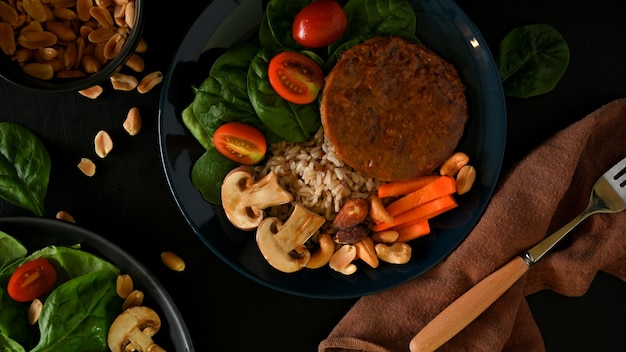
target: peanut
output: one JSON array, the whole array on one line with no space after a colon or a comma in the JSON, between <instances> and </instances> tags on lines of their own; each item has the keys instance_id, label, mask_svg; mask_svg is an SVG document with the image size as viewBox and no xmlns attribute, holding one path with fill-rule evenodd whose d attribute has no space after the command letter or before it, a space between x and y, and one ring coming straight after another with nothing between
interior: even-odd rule
<instances>
[{"instance_id":1,"label":"peanut","mask_svg":"<svg viewBox=\"0 0 626 352\"><path fill-rule=\"evenodd\" d=\"M103 92L103 88L99 85L95 85L95 86L90 87L79 91L79 95L80 94L91 99L95 99L99 97Z\"/></svg>"},{"instance_id":2,"label":"peanut","mask_svg":"<svg viewBox=\"0 0 626 352\"><path fill-rule=\"evenodd\" d=\"M142 125L142 121L139 109L136 107L132 107L129 111L125 120L123 124L123 128L127 131L129 135L134 136L139 133Z\"/></svg>"},{"instance_id":3,"label":"peanut","mask_svg":"<svg viewBox=\"0 0 626 352\"><path fill-rule=\"evenodd\" d=\"M48 18L44 7L40 0L23 0L22 5L27 14L31 17L38 22L45 22Z\"/></svg>"},{"instance_id":4,"label":"peanut","mask_svg":"<svg viewBox=\"0 0 626 352\"><path fill-rule=\"evenodd\" d=\"M441 176L442 175L455 176L459 170L469 162L469 156L462 152L456 152L447 159L444 162L440 167L439 171Z\"/></svg>"},{"instance_id":5,"label":"peanut","mask_svg":"<svg viewBox=\"0 0 626 352\"><path fill-rule=\"evenodd\" d=\"M157 85L161 83L163 79L163 74L159 71L155 71L151 73L150 73L143 78L137 87L139 93L146 93L148 92Z\"/></svg>"},{"instance_id":6,"label":"peanut","mask_svg":"<svg viewBox=\"0 0 626 352\"><path fill-rule=\"evenodd\" d=\"M43 303L37 298L31 302L31 303L28 310L28 321L30 325L34 325L38 321L43 307Z\"/></svg>"},{"instance_id":7,"label":"peanut","mask_svg":"<svg viewBox=\"0 0 626 352\"><path fill-rule=\"evenodd\" d=\"M127 274L121 274L117 276L116 283L116 292L121 299L126 299L134 290L134 286L133 281L131 276Z\"/></svg>"},{"instance_id":8,"label":"peanut","mask_svg":"<svg viewBox=\"0 0 626 352\"><path fill-rule=\"evenodd\" d=\"M132 54L128 61L127 60L126 65L136 72L143 72L145 65L144 60L138 54L134 53L135 54Z\"/></svg>"},{"instance_id":9,"label":"peanut","mask_svg":"<svg viewBox=\"0 0 626 352\"><path fill-rule=\"evenodd\" d=\"M181 272L185 270L185 263L183 259L173 252L169 251L166 251L161 253L161 259L164 264L169 268L172 270L176 271Z\"/></svg>"},{"instance_id":10,"label":"peanut","mask_svg":"<svg viewBox=\"0 0 626 352\"><path fill-rule=\"evenodd\" d=\"M94 176L96 171L96 167L95 163L91 160L87 158L81 158L81 159L77 166L80 171L87 176L91 177Z\"/></svg>"},{"instance_id":11,"label":"peanut","mask_svg":"<svg viewBox=\"0 0 626 352\"><path fill-rule=\"evenodd\" d=\"M5 23L11 27L16 27L19 18L16 9L14 8L6 2L2 1L0 1L0 16L1 22Z\"/></svg>"},{"instance_id":12,"label":"peanut","mask_svg":"<svg viewBox=\"0 0 626 352\"><path fill-rule=\"evenodd\" d=\"M124 91L130 91L134 89L138 86L138 80L134 77L129 75L123 74L118 72L110 77L111 83L114 89Z\"/></svg>"},{"instance_id":13,"label":"peanut","mask_svg":"<svg viewBox=\"0 0 626 352\"><path fill-rule=\"evenodd\" d=\"M475 181L476 175L476 171L474 167L470 165L466 165L461 168L457 174L456 179L456 190L459 195L465 194L465 193L469 192L473 185Z\"/></svg>"},{"instance_id":14,"label":"peanut","mask_svg":"<svg viewBox=\"0 0 626 352\"><path fill-rule=\"evenodd\" d=\"M54 69L52 65L48 63L28 63L23 68L24 72L33 77L43 80L51 80L54 76Z\"/></svg>"},{"instance_id":15,"label":"peanut","mask_svg":"<svg viewBox=\"0 0 626 352\"><path fill-rule=\"evenodd\" d=\"M0 47L4 53L4 54L9 55L13 55L16 51L16 45L13 30L8 23L0 22Z\"/></svg>"},{"instance_id":16,"label":"peanut","mask_svg":"<svg viewBox=\"0 0 626 352\"><path fill-rule=\"evenodd\" d=\"M101 158L105 158L109 154L113 147L113 143L111 138L107 132L101 129L96 135L94 140L95 150L96 154Z\"/></svg>"},{"instance_id":17,"label":"peanut","mask_svg":"<svg viewBox=\"0 0 626 352\"><path fill-rule=\"evenodd\" d=\"M399 237L399 233L397 231L393 230L383 230L385 231L375 232L371 235L372 240L377 243L391 243L395 242L398 238Z\"/></svg>"},{"instance_id":18,"label":"peanut","mask_svg":"<svg viewBox=\"0 0 626 352\"><path fill-rule=\"evenodd\" d=\"M122 310L125 310L131 307L138 306L140 306L143 302L144 297L144 293L142 291L138 290L133 290L125 299L122 305Z\"/></svg>"},{"instance_id":19,"label":"peanut","mask_svg":"<svg viewBox=\"0 0 626 352\"><path fill-rule=\"evenodd\" d=\"M70 214L66 211L58 211L56 215L56 219L61 220L72 223L76 223L76 222L72 215Z\"/></svg>"}]
</instances>

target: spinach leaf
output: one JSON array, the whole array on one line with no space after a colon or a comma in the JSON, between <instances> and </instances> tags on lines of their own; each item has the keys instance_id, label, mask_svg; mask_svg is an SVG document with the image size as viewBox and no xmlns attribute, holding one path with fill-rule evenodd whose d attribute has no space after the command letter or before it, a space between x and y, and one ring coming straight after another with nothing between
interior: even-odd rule
<instances>
[{"instance_id":1,"label":"spinach leaf","mask_svg":"<svg viewBox=\"0 0 626 352\"><path fill-rule=\"evenodd\" d=\"M193 112L193 108L194 104L192 103L181 112L183 124L185 125L195 139L206 149L211 148L212 146L212 141L211 137L208 133L202 126L198 120Z\"/></svg>"},{"instance_id":2,"label":"spinach leaf","mask_svg":"<svg viewBox=\"0 0 626 352\"><path fill-rule=\"evenodd\" d=\"M503 39L500 44L496 62L506 96L525 98L546 93L552 90L560 80L565 72L569 63L570 55L569 47L564 39L556 29L546 24L536 24L518 27L509 32Z\"/></svg>"},{"instance_id":3,"label":"spinach leaf","mask_svg":"<svg viewBox=\"0 0 626 352\"><path fill-rule=\"evenodd\" d=\"M204 199L210 203L217 204L221 204L221 186L226 174L239 165L228 159L219 153L215 148L211 147L194 163L191 172L191 179L194 186L201 194Z\"/></svg>"},{"instance_id":4,"label":"spinach leaf","mask_svg":"<svg viewBox=\"0 0 626 352\"><path fill-rule=\"evenodd\" d=\"M416 28L416 18L414 10L408 0L349 0L343 8L348 20L348 26L343 36L336 42L328 46L328 52L331 56L341 45L350 40L360 36L389 34L400 35L404 37L414 37Z\"/></svg>"},{"instance_id":5,"label":"spinach leaf","mask_svg":"<svg viewBox=\"0 0 626 352\"><path fill-rule=\"evenodd\" d=\"M301 9L313 1L310 0L272 0L267 3L266 10L261 22L259 34L259 39L261 47L268 48L273 48L278 47L296 49L302 47L293 40L292 31L292 26L294 18Z\"/></svg>"},{"instance_id":6,"label":"spinach leaf","mask_svg":"<svg viewBox=\"0 0 626 352\"><path fill-rule=\"evenodd\" d=\"M248 93L251 102L259 118L271 131L284 140L296 142L302 142L308 140L320 128L321 124L319 116L319 106L318 101L308 104L303 105L290 103L279 96L270 84L268 76L268 68L270 59L277 54L277 50L264 48L252 60L248 74Z\"/></svg>"},{"instance_id":7,"label":"spinach leaf","mask_svg":"<svg viewBox=\"0 0 626 352\"><path fill-rule=\"evenodd\" d=\"M31 326L26 318L28 314L29 303L22 303L14 301L5 290L10 275L8 276L4 276L0 281L3 285L0 289L0 336L4 335L17 343L23 344L27 344L37 333L36 329ZM0 351L4 351L2 349L2 343L0 343Z\"/></svg>"},{"instance_id":8,"label":"spinach leaf","mask_svg":"<svg viewBox=\"0 0 626 352\"><path fill-rule=\"evenodd\" d=\"M15 260L27 256L27 249L17 240L6 233L0 230L0 273L3 272L2 268Z\"/></svg>"},{"instance_id":9,"label":"spinach leaf","mask_svg":"<svg viewBox=\"0 0 626 352\"><path fill-rule=\"evenodd\" d=\"M15 341L4 335L0 332L0 352L25 352L24 348L18 343Z\"/></svg>"},{"instance_id":10,"label":"spinach leaf","mask_svg":"<svg viewBox=\"0 0 626 352\"><path fill-rule=\"evenodd\" d=\"M47 190L51 165L50 157L44 145L30 130L17 124L8 122L0 122L0 197L16 205L29 210L40 217L44 214L44 200Z\"/></svg>"},{"instance_id":11,"label":"spinach leaf","mask_svg":"<svg viewBox=\"0 0 626 352\"><path fill-rule=\"evenodd\" d=\"M52 292L44 304L38 324L41 332L41 337L38 344L30 352L36 352L53 351L57 352L90 351L107 351L107 332L112 322L118 314L122 301L116 293L115 288L116 273L108 270L92 272L64 283Z\"/></svg>"}]
</instances>

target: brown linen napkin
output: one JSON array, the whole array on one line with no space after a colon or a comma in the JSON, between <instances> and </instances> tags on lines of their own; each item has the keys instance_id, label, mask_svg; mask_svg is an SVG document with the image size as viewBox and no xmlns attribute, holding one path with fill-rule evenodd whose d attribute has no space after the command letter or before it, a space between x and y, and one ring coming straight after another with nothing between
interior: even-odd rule
<instances>
[{"instance_id":1,"label":"brown linen napkin","mask_svg":"<svg viewBox=\"0 0 626 352\"><path fill-rule=\"evenodd\" d=\"M431 270L405 284L381 293L362 297L319 345L319 351L408 351L409 340L442 310L473 285L511 259L566 223L584 209L588 201L591 188L596 179L615 163L626 156L626 99L620 99L607 104L576 123L561 131L532 151L501 178L495 193L481 220L456 250ZM518 282L477 319L442 347L440 351L545 351L544 343L525 299L527 295L546 289L568 296L579 296L585 293L598 271L604 271L626 281L626 211L616 214L597 214L590 217L571 233L558 248L533 266Z\"/></svg>"}]
</instances>

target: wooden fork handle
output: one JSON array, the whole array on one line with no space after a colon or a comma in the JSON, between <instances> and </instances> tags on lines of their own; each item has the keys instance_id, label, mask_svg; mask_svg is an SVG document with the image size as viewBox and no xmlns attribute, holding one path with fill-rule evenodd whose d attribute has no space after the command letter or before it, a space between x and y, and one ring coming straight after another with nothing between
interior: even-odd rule
<instances>
[{"instance_id":1,"label":"wooden fork handle","mask_svg":"<svg viewBox=\"0 0 626 352\"><path fill-rule=\"evenodd\" d=\"M512 286L522 275L528 271L529 266L522 257L518 256L485 278L461 296L439 314L420 331L413 338L410 342L410 351L415 352L433 351L441 346L467 326Z\"/></svg>"}]
</instances>

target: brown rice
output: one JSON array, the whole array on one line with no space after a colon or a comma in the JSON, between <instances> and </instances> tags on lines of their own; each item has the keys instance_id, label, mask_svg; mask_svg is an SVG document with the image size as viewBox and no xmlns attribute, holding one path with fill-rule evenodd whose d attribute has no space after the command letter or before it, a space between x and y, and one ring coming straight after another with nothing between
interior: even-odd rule
<instances>
[{"instance_id":1,"label":"brown rice","mask_svg":"<svg viewBox=\"0 0 626 352\"><path fill-rule=\"evenodd\" d=\"M271 145L270 149L271 155L265 165L256 168L259 177L265 176L272 169L279 177L279 182L285 189L294 195L294 201L301 203L311 210L323 216L328 220L332 221L347 199L356 197L367 198L376 191L380 182L372 178L367 178L347 165L336 156L333 146L326 137L321 127L315 135L313 139L302 143L284 142ZM272 216L280 216L284 211L274 210Z\"/></svg>"}]
</instances>

